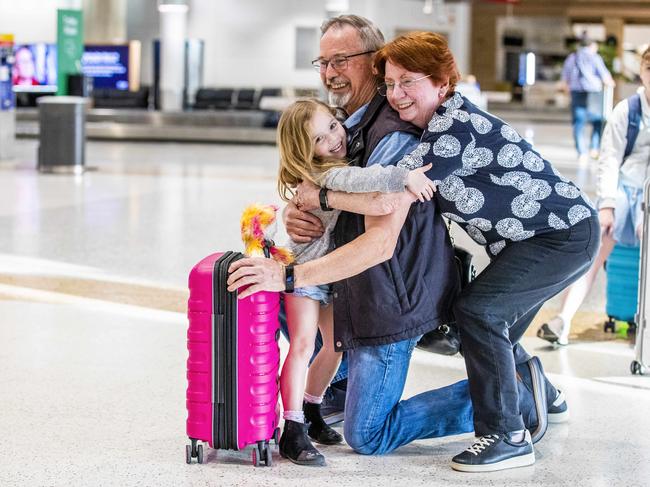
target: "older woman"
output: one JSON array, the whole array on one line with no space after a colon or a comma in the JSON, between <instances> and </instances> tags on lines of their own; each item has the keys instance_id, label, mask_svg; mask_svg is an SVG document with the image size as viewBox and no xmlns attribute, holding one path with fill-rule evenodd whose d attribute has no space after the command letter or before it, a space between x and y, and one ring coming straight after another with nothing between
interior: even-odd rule
<instances>
[{"instance_id":1,"label":"older woman","mask_svg":"<svg viewBox=\"0 0 650 487\"><path fill-rule=\"evenodd\" d=\"M455 61L443 37L430 33L414 33L394 39L377 53L374 66L385 82L378 88L401 118L424 130L419 147L399 163L406 167L434 164L427 175L438 182L437 204L447 217L460 224L476 242L486 246L492 262L457 298L454 309L464 348L477 442L452 460L452 468L464 471L491 471L534 464L533 441L542 438L546 420L546 390L550 412L556 421L568 417L563 396L545 381L537 357L530 358L517 343L544 302L574 281L587 270L598 248L599 226L594 209L579 189L561 175L506 123L476 107L454 90L458 76ZM367 226L361 236L322 258L286 271L273 262L243 260L231 266L230 289L252 284L241 296L263 289L282 290L287 279L297 286L326 283L345 278L391 257L406 213L401 203L395 214ZM523 380L541 400L536 401L538 426L534 439L524 427L532 422L530 412L521 407L523 390L516 375L528 375ZM353 429L360 422L349 424L346 415L346 438L349 443L357 438ZM389 425L396 406L381 420ZM515 365L530 363L530 372ZM420 432L407 438L427 437Z\"/></svg>"},{"instance_id":2,"label":"older woman","mask_svg":"<svg viewBox=\"0 0 650 487\"><path fill-rule=\"evenodd\" d=\"M487 247L492 262L458 297L454 309L463 347L474 411L475 432L479 438L475 444L452 460L452 468L464 471L487 471L534 464L534 452L519 411L513 346L519 341L543 303L587 271L598 249L599 227L596 212L584 194L571 182L565 179L511 127L498 118L481 110L453 90L457 77L454 59L443 37L429 33L413 33L396 39L384 47L375 57L375 66L385 81L380 89L403 120L407 120L424 129L419 147L399 163L409 168L434 163L427 176L439 182L437 200L443 215L456 222L478 243Z\"/></svg>"}]
</instances>

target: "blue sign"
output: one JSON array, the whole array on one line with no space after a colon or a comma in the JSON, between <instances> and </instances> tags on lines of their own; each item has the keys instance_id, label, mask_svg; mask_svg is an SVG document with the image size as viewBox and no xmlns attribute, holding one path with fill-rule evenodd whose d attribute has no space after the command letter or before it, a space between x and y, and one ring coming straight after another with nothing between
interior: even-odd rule
<instances>
[{"instance_id":1,"label":"blue sign","mask_svg":"<svg viewBox=\"0 0 650 487\"><path fill-rule=\"evenodd\" d=\"M128 70L129 62L129 45L87 45L84 49L84 53L82 59L82 71L85 76L93 78L93 84L94 88L105 88L125 90L129 90L129 74Z\"/></svg>"},{"instance_id":2,"label":"blue sign","mask_svg":"<svg viewBox=\"0 0 650 487\"><path fill-rule=\"evenodd\" d=\"M14 106L14 98L12 90L12 66L14 58L13 57L13 35L0 35L0 110L11 110Z\"/></svg>"},{"instance_id":3,"label":"blue sign","mask_svg":"<svg viewBox=\"0 0 650 487\"><path fill-rule=\"evenodd\" d=\"M5 63L0 62L0 110L11 110L14 106L14 97L12 89L11 74L11 65L5 62Z\"/></svg>"}]
</instances>

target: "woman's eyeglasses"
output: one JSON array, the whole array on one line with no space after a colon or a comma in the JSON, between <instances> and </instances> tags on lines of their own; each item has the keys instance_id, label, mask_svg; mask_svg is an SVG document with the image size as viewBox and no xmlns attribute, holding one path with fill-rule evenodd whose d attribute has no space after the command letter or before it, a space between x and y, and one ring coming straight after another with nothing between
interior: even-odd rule
<instances>
[{"instance_id":1,"label":"woman's eyeglasses","mask_svg":"<svg viewBox=\"0 0 650 487\"><path fill-rule=\"evenodd\" d=\"M422 77L414 79L404 79L396 83L394 82L389 82L383 83L377 87L377 90L381 96L386 96L388 92L392 92L395 88L397 86L406 92L413 88L417 82L423 79L430 77L432 75L427 75Z\"/></svg>"}]
</instances>

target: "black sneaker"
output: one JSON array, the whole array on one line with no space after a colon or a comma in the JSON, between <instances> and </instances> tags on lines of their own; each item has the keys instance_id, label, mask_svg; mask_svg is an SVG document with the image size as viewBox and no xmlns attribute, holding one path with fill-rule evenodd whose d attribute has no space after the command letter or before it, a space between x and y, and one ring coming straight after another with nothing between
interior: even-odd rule
<instances>
[{"instance_id":1,"label":"black sneaker","mask_svg":"<svg viewBox=\"0 0 650 487\"><path fill-rule=\"evenodd\" d=\"M472 446L452 459L451 465L454 470L466 472L488 472L532 465L535 463L535 456L530 434L526 429L524 440L518 443L511 440L511 433L501 434L496 434L479 437Z\"/></svg>"},{"instance_id":2,"label":"black sneaker","mask_svg":"<svg viewBox=\"0 0 650 487\"><path fill-rule=\"evenodd\" d=\"M553 344L557 343L560 337L555 331L551 329L547 323L543 323L537 331L537 337L538 337Z\"/></svg>"},{"instance_id":3,"label":"black sneaker","mask_svg":"<svg viewBox=\"0 0 650 487\"><path fill-rule=\"evenodd\" d=\"M324 395L320 410L321 415L325 423L330 426L344 420L344 414L346 391L330 385L327 389Z\"/></svg>"},{"instance_id":4,"label":"black sneaker","mask_svg":"<svg viewBox=\"0 0 650 487\"><path fill-rule=\"evenodd\" d=\"M548 422L554 424L567 422L570 416L569 413L568 406L566 402L565 397L562 391L557 390L557 395L553 402L548 406Z\"/></svg>"}]
</instances>

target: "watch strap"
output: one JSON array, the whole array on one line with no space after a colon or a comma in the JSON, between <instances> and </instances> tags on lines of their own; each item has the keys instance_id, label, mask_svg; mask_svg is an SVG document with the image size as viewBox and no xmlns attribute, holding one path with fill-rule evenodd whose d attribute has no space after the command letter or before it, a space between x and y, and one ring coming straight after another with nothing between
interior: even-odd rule
<instances>
[{"instance_id":1,"label":"watch strap","mask_svg":"<svg viewBox=\"0 0 650 487\"><path fill-rule=\"evenodd\" d=\"M320 206L322 211L331 211L333 210L329 205L327 197L327 193L328 189L324 187L322 188L321 188L319 192L319 196Z\"/></svg>"},{"instance_id":2,"label":"watch strap","mask_svg":"<svg viewBox=\"0 0 650 487\"><path fill-rule=\"evenodd\" d=\"M285 268L285 293L294 293L294 285L295 281L294 272L294 264L288 264Z\"/></svg>"}]
</instances>

